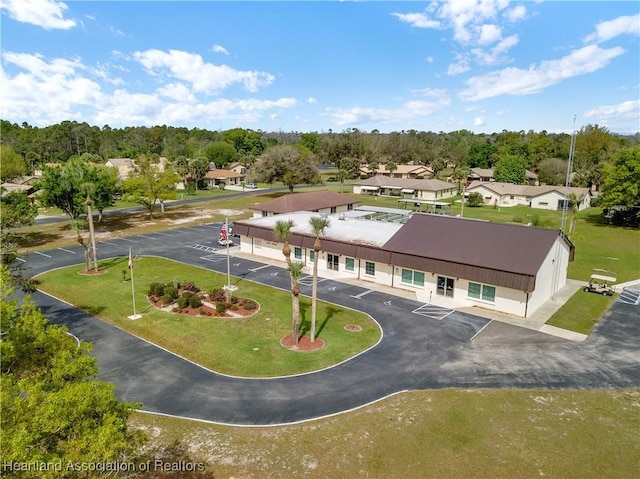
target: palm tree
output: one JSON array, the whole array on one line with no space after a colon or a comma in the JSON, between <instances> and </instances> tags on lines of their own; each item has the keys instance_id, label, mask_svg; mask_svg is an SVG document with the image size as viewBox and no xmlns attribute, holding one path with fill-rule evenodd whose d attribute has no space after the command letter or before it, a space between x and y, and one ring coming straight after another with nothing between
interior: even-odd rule
<instances>
[{"instance_id":1,"label":"palm tree","mask_svg":"<svg viewBox=\"0 0 640 479\"><path fill-rule=\"evenodd\" d=\"M292 307L292 333L294 345L298 345L299 338L300 318L300 310L299 297L300 289L298 281L299 281L303 274L303 262L289 262L288 269L291 279Z\"/></svg>"},{"instance_id":2,"label":"palm tree","mask_svg":"<svg viewBox=\"0 0 640 479\"><path fill-rule=\"evenodd\" d=\"M317 296L318 272L318 266L319 252L321 249L321 244L320 237L324 235L330 224L330 222L328 218L317 216L313 216L308 219L314 236L315 236L315 241L313 246L314 252L313 274L312 289L312 303L311 324L310 339L311 343L315 342L316 322Z\"/></svg>"},{"instance_id":3,"label":"palm tree","mask_svg":"<svg viewBox=\"0 0 640 479\"><path fill-rule=\"evenodd\" d=\"M570 206L572 210L572 214L569 229L568 236L570 236L574 233L577 214L579 210L580 205L584 199L585 195L583 194L570 193L568 196L569 207Z\"/></svg>"},{"instance_id":4,"label":"palm tree","mask_svg":"<svg viewBox=\"0 0 640 479\"><path fill-rule=\"evenodd\" d=\"M287 264L291 264L291 249L289 245L288 241L291 235L291 230L295 224L293 220L278 220L275 224L273 235L275 240L283 243L282 253L285 257Z\"/></svg>"}]
</instances>

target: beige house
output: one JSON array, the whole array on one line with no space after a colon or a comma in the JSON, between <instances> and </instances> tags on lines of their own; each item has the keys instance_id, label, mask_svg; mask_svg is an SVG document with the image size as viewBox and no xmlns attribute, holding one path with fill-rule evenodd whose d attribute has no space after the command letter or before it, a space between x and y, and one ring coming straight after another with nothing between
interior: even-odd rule
<instances>
[{"instance_id":1,"label":"beige house","mask_svg":"<svg viewBox=\"0 0 640 479\"><path fill-rule=\"evenodd\" d=\"M207 172L202 179L206 184L208 189L218 187L222 183L226 185L238 185L245 180L245 175L228 169L215 169Z\"/></svg>"},{"instance_id":2,"label":"beige house","mask_svg":"<svg viewBox=\"0 0 640 479\"><path fill-rule=\"evenodd\" d=\"M258 205L252 208L254 210L253 217L266 217L284 214L299 211L306 211L327 214L343 213L347 211L351 211L359 202L346 195L328 190L288 194L267 202Z\"/></svg>"},{"instance_id":3,"label":"beige house","mask_svg":"<svg viewBox=\"0 0 640 479\"><path fill-rule=\"evenodd\" d=\"M500 207L509 207L517 205L523 205L538 209L557 210L563 209L567 202L565 187L561 186L540 186L516 185L508 183L488 182L475 181L466 188L466 197L472 193L478 193L482 195L485 204ZM578 204L578 210L581 211L590 207L591 193L588 188L571 187L568 192L580 200Z\"/></svg>"},{"instance_id":4,"label":"beige house","mask_svg":"<svg viewBox=\"0 0 640 479\"><path fill-rule=\"evenodd\" d=\"M470 173L467 180L471 182L475 181L486 182L491 182L495 181L494 176L494 170L489 168L472 168ZM538 175L532 171L526 170L526 180L529 185L539 185Z\"/></svg>"},{"instance_id":5,"label":"beige house","mask_svg":"<svg viewBox=\"0 0 640 479\"><path fill-rule=\"evenodd\" d=\"M419 176L423 178L433 178L433 170L427 167L420 165L397 164L396 168L393 172L386 169L386 164L380 164L376 170L371 170L366 166L362 166L359 171L362 174L370 176L376 175L380 175L393 178L411 179Z\"/></svg>"},{"instance_id":6,"label":"beige house","mask_svg":"<svg viewBox=\"0 0 640 479\"><path fill-rule=\"evenodd\" d=\"M458 192L457 185L434 179L411 179L393 178L380 175L356 182L353 186L353 194L360 194L378 195L389 196L394 196L408 199L412 198L424 200L441 200L454 197Z\"/></svg>"}]
</instances>

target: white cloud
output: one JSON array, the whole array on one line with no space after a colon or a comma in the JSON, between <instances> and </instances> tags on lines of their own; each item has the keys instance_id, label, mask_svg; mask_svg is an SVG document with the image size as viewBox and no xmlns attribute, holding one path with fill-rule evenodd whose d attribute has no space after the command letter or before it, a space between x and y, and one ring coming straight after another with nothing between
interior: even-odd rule
<instances>
[{"instance_id":1,"label":"white cloud","mask_svg":"<svg viewBox=\"0 0 640 479\"><path fill-rule=\"evenodd\" d=\"M640 119L640 100L629 100L616 105L601 106L587 111L583 114L587 118L596 118L605 121L615 119Z\"/></svg>"},{"instance_id":2,"label":"white cloud","mask_svg":"<svg viewBox=\"0 0 640 479\"><path fill-rule=\"evenodd\" d=\"M495 25L491 24L485 24L480 27L480 32L479 36L478 41L481 45L485 45L492 44L498 41L502 38L502 32L501 28Z\"/></svg>"},{"instance_id":3,"label":"white cloud","mask_svg":"<svg viewBox=\"0 0 640 479\"><path fill-rule=\"evenodd\" d=\"M268 72L246 71L236 70L226 65L215 65L211 63L205 63L199 54L176 50L170 50L166 52L154 49L142 52L135 52L133 56L151 75L161 77L167 72L169 78L188 82L196 92L211 94L217 93L234 83L241 82L248 91L255 92L259 87L271 84L275 77Z\"/></svg>"},{"instance_id":4,"label":"white cloud","mask_svg":"<svg viewBox=\"0 0 640 479\"><path fill-rule=\"evenodd\" d=\"M413 27L420 28L430 28L437 29L441 27L440 21L430 19L428 16L422 13L410 13L406 14L398 13L393 13L391 14L401 21L408 24Z\"/></svg>"},{"instance_id":5,"label":"white cloud","mask_svg":"<svg viewBox=\"0 0 640 479\"><path fill-rule=\"evenodd\" d=\"M39 55L20 54L9 52L3 52L3 60L24 70L12 76L7 75L4 69L0 69L2 87L0 91L0 105L2 105L2 117L49 124L78 118L81 109L95 105L102 97L100 85L81 74L87 68L77 60L73 61L57 59L47 62Z\"/></svg>"},{"instance_id":6,"label":"white cloud","mask_svg":"<svg viewBox=\"0 0 640 479\"><path fill-rule=\"evenodd\" d=\"M474 119L474 123L473 121L474 126L478 127L479 126L483 126L485 123L485 118L483 117L477 117L475 118Z\"/></svg>"},{"instance_id":7,"label":"white cloud","mask_svg":"<svg viewBox=\"0 0 640 479\"><path fill-rule=\"evenodd\" d=\"M228 50L224 47L220 45L215 45L212 47L212 51L216 53L224 54L225 55L229 55L229 54Z\"/></svg>"},{"instance_id":8,"label":"white cloud","mask_svg":"<svg viewBox=\"0 0 640 479\"><path fill-rule=\"evenodd\" d=\"M532 65L528 70L517 68L509 68L484 75L470 78L467 82L468 88L461 93L460 97L464 100L476 101L502 95L524 95L536 93L547 87L551 86L572 77L596 71L604 67L614 58L625 52L619 47L608 49L603 49L594 44L579 49L558 60L542 61L539 66Z\"/></svg>"},{"instance_id":9,"label":"white cloud","mask_svg":"<svg viewBox=\"0 0 640 479\"><path fill-rule=\"evenodd\" d=\"M521 20L527 17L527 8L523 5L517 5L516 7L505 10L503 17L508 21L513 23Z\"/></svg>"},{"instance_id":10,"label":"white cloud","mask_svg":"<svg viewBox=\"0 0 640 479\"><path fill-rule=\"evenodd\" d=\"M313 97L309 97L307 100L307 103L311 104L315 104L317 103L317 99Z\"/></svg>"},{"instance_id":11,"label":"white cloud","mask_svg":"<svg viewBox=\"0 0 640 479\"><path fill-rule=\"evenodd\" d=\"M326 108L327 113L334 121L337 126L351 126L370 123L380 124L401 123L406 123L413 119L426 117L442 109L450 103L450 99L444 95L439 101L431 102L414 100L404 103L401 107L393 109L356 107L348 108Z\"/></svg>"},{"instance_id":12,"label":"white cloud","mask_svg":"<svg viewBox=\"0 0 640 479\"><path fill-rule=\"evenodd\" d=\"M47 29L61 29L66 30L76 26L76 21L64 18L64 12L69 8L65 3L54 0L0 0L0 7L7 10L11 18L19 22L31 24Z\"/></svg>"},{"instance_id":13,"label":"white cloud","mask_svg":"<svg viewBox=\"0 0 640 479\"><path fill-rule=\"evenodd\" d=\"M632 16L622 16L613 20L602 22L596 25L596 32L589 35L583 40L586 42L602 42L616 37L623 34L640 35L640 14Z\"/></svg>"}]
</instances>

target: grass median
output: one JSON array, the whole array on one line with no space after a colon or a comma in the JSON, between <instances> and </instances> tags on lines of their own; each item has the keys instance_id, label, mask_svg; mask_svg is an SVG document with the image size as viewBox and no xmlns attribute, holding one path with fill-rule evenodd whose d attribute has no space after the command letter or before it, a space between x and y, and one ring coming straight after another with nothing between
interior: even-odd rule
<instances>
[{"instance_id":1,"label":"grass median","mask_svg":"<svg viewBox=\"0 0 640 479\"><path fill-rule=\"evenodd\" d=\"M170 350L205 367L226 374L248 377L267 377L305 373L339 363L373 346L382 337L378 325L365 314L320 301L317 314L317 335L327 343L322 349L311 352L295 352L280 346L280 339L291 332L291 293L233 277L232 282L238 286L235 296L250 298L260 303L260 312L246 318L191 317L159 310L151 306L145 296L151 282L191 281L205 291L225 285L227 281L226 275L160 258L144 257L134 262L136 308L143 318L133 321L126 318L133 313L132 291L126 258L114 258L100 262L98 266L107 272L100 275L86 276L78 274L84 265L77 265L52 271L39 276L41 290L64 300L112 324ZM300 303L301 311L302 331L307 330L311 319L311 298L301 297ZM363 327L361 332L349 332L344 328L348 323Z\"/></svg>"}]
</instances>

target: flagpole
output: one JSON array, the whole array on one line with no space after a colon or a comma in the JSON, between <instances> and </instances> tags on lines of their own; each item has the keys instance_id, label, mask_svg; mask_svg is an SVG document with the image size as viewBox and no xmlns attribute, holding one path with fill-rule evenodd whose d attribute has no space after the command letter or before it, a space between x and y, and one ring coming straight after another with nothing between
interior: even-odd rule
<instances>
[{"instance_id":1,"label":"flagpole","mask_svg":"<svg viewBox=\"0 0 640 479\"><path fill-rule=\"evenodd\" d=\"M225 233L220 237L225 240L227 252L227 284L222 288L225 291L226 301L230 302L233 291L237 289L237 285L231 285L230 280L230 234L228 224L228 217L225 217L225 222L222 227Z\"/></svg>"},{"instance_id":2,"label":"flagpole","mask_svg":"<svg viewBox=\"0 0 640 479\"><path fill-rule=\"evenodd\" d=\"M132 293L133 311L133 315L129 316L128 315L128 319L133 320L138 319L142 317L142 315L136 313L135 293L134 280L134 276L133 259L132 254L131 247L129 247L129 259L128 266L130 270L131 282Z\"/></svg>"}]
</instances>

